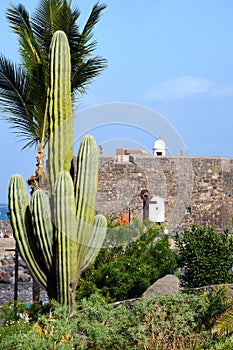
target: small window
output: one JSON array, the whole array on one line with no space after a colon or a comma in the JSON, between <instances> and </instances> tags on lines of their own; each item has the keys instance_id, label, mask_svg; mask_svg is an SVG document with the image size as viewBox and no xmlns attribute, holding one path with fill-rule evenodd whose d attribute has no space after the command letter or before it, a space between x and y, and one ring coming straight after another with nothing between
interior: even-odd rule
<instances>
[{"instance_id":1,"label":"small window","mask_svg":"<svg viewBox=\"0 0 233 350\"><path fill-rule=\"evenodd\" d=\"M162 156L162 152L156 152L157 156Z\"/></svg>"},{"instance_id":2,"label":"small window","mask_svg":"<svg viewBox=\"0 0 233 350\"><path fill-rule=\"evenodd\" d=\"M187 207L186 210L186 214L191 214L191 207Z\"/></svg>"}]
</instances>

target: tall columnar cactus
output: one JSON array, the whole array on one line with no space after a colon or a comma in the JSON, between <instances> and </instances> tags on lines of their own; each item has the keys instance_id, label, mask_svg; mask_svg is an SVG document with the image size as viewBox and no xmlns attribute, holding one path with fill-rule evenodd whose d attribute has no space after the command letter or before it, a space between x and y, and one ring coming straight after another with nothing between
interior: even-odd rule
<instances>
[{"instance_id":1,"label":"tall columnar cactus","mask_svg":"<svg viewBox=\"0 0 233 350\"><path fill-rule=\"evenodd\" d=\"M55 298L59 303L73 305L75 292L79 278L83 270L93 263L105 239L107 222L105 217L101 215L95 216L95 206L98 178L98 149L93 136L85 136L81 143L77 159L77 172L74 183L70 173L71 161L73 157L72 148L72 115L70 87L66 80L70 80L69 67L70 63L69 50L65 34L59 31L55 33L51 43L51 63L50 86L48 92L48 118L50 138L49 143L49 171L51 187L50 198L43 190L38 190L32 195L31 204L24 181L20 175L12 176L9 186L9 206L14 234L18 244L20 252L36 280L46 289L50 298Z\"/></svg>"},{"instance_id":2,"label":"tall columnar cactus","mask_svg":"<svg viewBox=\"0 0 233 350\"><path fill-rule=\"evenodd\" d=\"M49 172L51 191L53 191L55 184L57 174L62 170L69 171L73 157L73 141L72 118L71 80L71 68L70 47L66 36L63 31L56 31L52 39L50 49L50 71L47 106L48 112L48 125L49 141L48 139Z\"/></svg>"}]
</instances>

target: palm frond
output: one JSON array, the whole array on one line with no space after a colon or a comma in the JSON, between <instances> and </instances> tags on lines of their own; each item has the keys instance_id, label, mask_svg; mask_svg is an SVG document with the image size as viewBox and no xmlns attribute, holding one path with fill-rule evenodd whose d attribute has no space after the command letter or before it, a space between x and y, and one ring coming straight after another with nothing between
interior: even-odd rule
<instances>
[{"instance_id":1,"label":"palm frond","mask_svg":"<svg viewBox=\"0 0 233 350\"><path fill-rule=\"evenodd\" d=\"M215 334L222 336L228 335L232 333L233 331L233 308L230 308L220 316L213 329L212 328L212 333Z\"/></svg>"},{"instance_id":2,"label":"palm frond","mask_svg":"<svg viewBox=\"0 0 233 350\"><path fill-rule=\"evenodd\" d=\"M23 5L20 4L16 6L12 5L7 11L7 18L13 31L17 34L19 38L19 42L20 52L23 59L24 67L28 70L33 68L37 64L41 64L42 62L43 56L41 52L40 48L35 39L31 26L30 21L29 14L26 10Z\"/></svg>"},{"instance_id":3,"label":"palm frond","mask_svg":"<svg viewBox=\"0 0 233 350\"><path fill-rule=\"evenodd\" d=\"M22 4L20 4L16 6L13 5L9 8L7 9L6 16L8 21L9 21L11 29L17 34L20 34L20 32L23 28L24 29L27 31L31 30L30 29L29 14L28 12Z\"/></svg>"},{"instance_id":4,"label":"palm frond","mask_svg":"<svg viewBox=\"0 0 233 350\"><path fill-rule=\"evenodd\" d=\"M80 94L84 94L88 84L89 84L91 80L100 74L101 71L107 67L107 61L104 59L98 56L89 59L85 62L80 63L76 68L77 69L73 72L71 84L72 84L72 91L76 92Z\"/></svg>"},{"instance_id":5,"label":"palm frond","mask_svg":"<svg viewBox=\"0 0 233 350\"><path fill-rule=\"evenodd\" d=\"M96 40L92 40L94 32L94 27L99 20L103 10L107 7L105 4L100 5L97 2L93 7L90 14L88 19L83 29L79 39L76 43L73 51L71 51L72 69L72 90L76 92L76 91L82 94L85 92L86 87L91 80L102 72L107 66L107 61L99 56L93 57L93 52L96 47Z\"/></svg>"},{"instance_id":6,"label":"palm frond","mask_svg":"<svg viewBox=\"0 0 233 350\"><path fill-rule=\"evenodd\" d=\"M83 62L87 59L92 56L92 54L95 49L97 44L96 40L91 40L93 37L95 24L99 21L101 14L101 13L106 7L106 5L99 5L98 3L93 6L93 7L88 19L80 35L79 39L76 43L76 45L71 53L73 62L77 62L73 64L75 65L74 66Z\"/></svg>"},{"instance_id":7,"label":"palm frond","mask_svg":"<svg viewBox=\"0 0 233 350\"><path fill-rule=\"evenodd\" d=\"M43 51L43 46L41 46L37 43L36 38L32 29L28 12L25 9L21 4L17 6L11 6L8 10L7 17L14 32L18 34L19 38L19 45L24 68L27 72L30 79L27 99L28 105L30 108L30 113L33 117L32 130L28 133L36 136L32 143L38 142L41 138L43 133L44 119L44 112L46 101L48 69L48 51ZM25 128L29 130L29 125ZM24 136L22 127L22 136Z\"/></svg>"},{"instance_id":8,"label":"palm frond","mask_svg":"<svg viewBox=\"0 0 233 350\"><path fill-rule=\"evenodd\" d=\"M79 28L76 22L80 15L80 11L78 9L72 10L67 2L63 0L42 0L39 6L36 10L31 22L32 24L33 31L38 42L43 46L45 50L48 50L50 45L51 39L56 30L62 30L66 33L71 47L79 38Z\"/></svg>"},{"instance_id":9,"label":"palm frond","mask_svg":"<svg viewBox=\"0 0 233 350\"><path fill-rule=\"evenodd\" d=\"M33 147L35 148L35 151L38 147L39 143L38 139L34 138L32 138L29 134L25 134L24 138L23 136L22 138L22 133L19 134L21 135L16 134L16 136L18 136L21 138L17 141L21 143L23 142L25 143L23 147L22 146L21 150L25 150L29 149Z\"/></svg>"},{"instance_id":10,"label":"palm frond","mask_svg":"<svg viewBox=\"0 0 233 350\"><path fill-rule=\"evenodd\" d=\"M82 32L82 36L85 38L86 42L90 40L93 36L93 31L94 27L98 22L99 21L102 14L102 11L108 6L104 4L99 5L99 3L96 3L93 7L89 17L86 23Z\"/></svg>"},{"instance_id":11,"label":"palm frond","mask_svg":"<svg viewBox=\"0 0 233 350\"><path fill-rule=\"evenodd\" d=\"M81 32L77 23L80 13L79 8L71 9L71 1L63 0L41 0L32 18L30 18L28 13L23 5L11 6L7 11L7 18L13 31L18 37L20 51L22 59L22 67L15 66L3 57L0 58L0 100L2 109L5 113L5 120L11 123L13 131L22 139L28 141L24 148L26 148L41 141L44 134L46 142L47 136L47 126L44 121L48 82L49 56L49 48L53 34L58 30L63 30L66 34L69 42L71 53L71 83L74 100L75 93L84 94L89 83L94 78L107 66L106 60L98 56L93 57L93 52L96 47L96 41L92 40L94 27L99 20L102 11L107 5L95 4L92 9L84 28Z\"/></svg>"},{"instance_id":12,"label":"palm frond","mask_svg":"<svg viewBox=\"0 0 233 350\"><path fill-rule=\"evenodd\" d=\"M18 67L1 55L0 58L0 95L1 109L4 114L4 119L10 123L12 128L16 134L26 135L30 138L37 139L38 137L38 127L36 122L33 117L32 109L29 102L28 98L29 82L29 78L25 71L20 67Z\"/></svg>"},{"instance_id":13,"label":"palm frond","mask_svg":"<svg viewBox=\"0 0 233 350\"><path fill-rule=\"evenodd\" d=\"M27 98L28 86L28 77L22 68L18 67L1 55L0 58L0 99L4 107L7 112L13 109L16 113L22 113L26 115L30 115L29 114L26 103Z\"/></svg>"}]
</instances>

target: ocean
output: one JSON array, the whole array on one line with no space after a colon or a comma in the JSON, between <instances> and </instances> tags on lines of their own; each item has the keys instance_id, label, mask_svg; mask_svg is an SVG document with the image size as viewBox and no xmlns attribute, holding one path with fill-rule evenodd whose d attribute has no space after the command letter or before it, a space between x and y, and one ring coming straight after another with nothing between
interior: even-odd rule
<instances>
[{"instance_id":1,"label":"ocean","mask_svg":"<svg viewBox=\"0 0 233 350\"><path fill-rule=\"evenodd\" d=\"M0 220L9 220L8 216L7 215L7 214L9 210L8 209L8 205L4 203L0 203Z\"/></svg>"}]
</instances>

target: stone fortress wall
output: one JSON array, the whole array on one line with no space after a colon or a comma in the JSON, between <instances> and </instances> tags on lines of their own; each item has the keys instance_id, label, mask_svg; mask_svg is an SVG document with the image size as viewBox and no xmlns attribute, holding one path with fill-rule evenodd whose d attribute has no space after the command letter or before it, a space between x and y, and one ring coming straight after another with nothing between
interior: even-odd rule
<instances>
[{"instance_id":1,"label":"stone fortress wall","mask_svg":"<svg viewBox=\"0 0 233 350\"><path fill-rule=\"evenodd\" d=\"M150 198L155 198L162 201L164 206L164 221L170 233L190 227L191 223L203 226L213 225L219 230L232 227L233 205L233 158L207 157L175 156L136 156L125 157L124 161L119 161L116 156L100 156L99 181L99 186L97 198L97 211L108 216L114 216L118 217L126 214L130 207L131 218L143 219L143 202L139 195L143 189L147 189L150 194Z\"/></svg>"},{"instance_id":2,"label":"stone fortress wall","mask_svg":"<svg viewBox=\"0 0 233 350\"><path fill-rule=\"evenodd\" d=\"M98 189L96 211L107 216L111 216L120 217L126 214L130 207L131 218L143 219L143 202L140 196L141 191L146 188L149 192L151 197L161 198L164 202L164 222L170 234L190 227L191 224L196 224L202 226L213 226L220 230L232 227L233 205L233 158L207 157L175 156L164 156L160 157L152 156L135 156L127 158L133 161L117 161L117 156L100 156L99 177L99 185ZM13 235L9 221L2 221L1 226L3 231L10 237ZM0 243L2 247L2 239Z\"/></svg>"}]
</instances>

